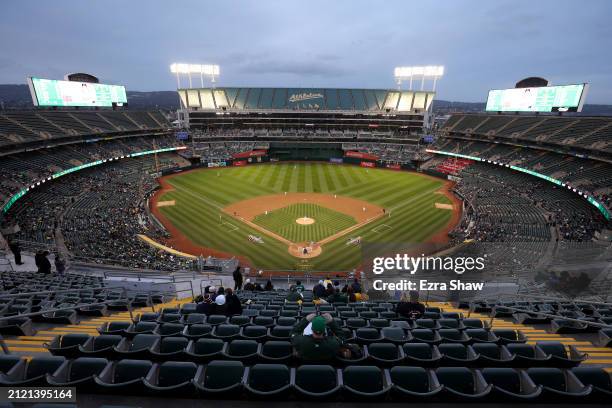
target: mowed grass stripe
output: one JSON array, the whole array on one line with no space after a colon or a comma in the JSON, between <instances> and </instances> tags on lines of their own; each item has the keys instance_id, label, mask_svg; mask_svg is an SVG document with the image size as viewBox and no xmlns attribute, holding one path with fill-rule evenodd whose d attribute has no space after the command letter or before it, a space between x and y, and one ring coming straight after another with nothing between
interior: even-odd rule
<instances>
[{"instance_id":1,"label":"mowed grass stripe","mask_svg":"<svg viewBox=\"0 0 612 408\"><path fill-rule=\"evenodd\" d=\"M453 212L434 208L435 202L451 202L445 196L432 193L444 183L413 173L361 168L356 166L343 166L321 163L282 163L235 168L225 168L192 172L169 179L176 189L163 195L162 200L176 200L176 205L171 207L161 207L160 211L165 215L196 244L247 257L257 268L282 270L298 268L302 261L290 255L285 245L235 220L227 220L240 229L230 233L219 222L220 206L264 194L300 191L313 191L318 188L320 192L338 193L355 197L392 209L392 217L379 219L352 233L351 237L359 235L368 242L421 242L445 226ZM325 245L322 255L308 261L312 270L350 270L361 261L361 247L347 246L345 237ZM338 225L335 218L325 219L324 215L318 214L317 222L308 230L295 223L295 218L305 215L293 215L280 221L279 228L287 228L289 234L301 241L308 241L312 236L319 237L343 226ZM374 233L371 229L383 224L391 225L392 229L379 234ZM248 241L248 234L262 236L265 244L255 244ZM342 179L347 184L344 188Z\"/></svg>"}]
</instances>

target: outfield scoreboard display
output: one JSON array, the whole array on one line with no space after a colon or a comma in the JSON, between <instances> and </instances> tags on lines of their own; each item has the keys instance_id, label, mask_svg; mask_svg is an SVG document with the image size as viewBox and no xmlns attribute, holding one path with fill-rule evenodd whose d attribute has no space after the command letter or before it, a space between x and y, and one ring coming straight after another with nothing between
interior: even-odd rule
<instances>
[{"instance_id":1,"label":"outfield scoreboard display","mask_svg":"<svg viewBox=\"0 0 612 408\"><path fill-rule=\"evenodd\" d=\"M33 102L35 106L55 107L104 107L121 106L127 103L126 91L124 86L102 84L94 83L44 79L31 77L33 78L28 78L28 82L32 96Z\"/></svg>"},{"instance_id":2,"label":"outfield scoreboard display","mask_svg":"<svg viewBox=\"0 0 612 408\"><path fill-rule=\"evenodd\" d=\"M501 112L577 112L581 111L585 96L588 88L588 84L578 84L573 85L519 88L490 90L488 96L486 107L486 111Z\"/></svg>"}]
</instances>

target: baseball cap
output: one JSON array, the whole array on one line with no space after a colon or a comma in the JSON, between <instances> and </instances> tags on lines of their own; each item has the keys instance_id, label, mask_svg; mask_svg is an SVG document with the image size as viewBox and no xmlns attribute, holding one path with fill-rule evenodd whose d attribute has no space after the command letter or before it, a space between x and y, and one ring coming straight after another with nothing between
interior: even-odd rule
<instances>
[{"instance_id":1,"label":"baseball cap","mask_svg":"<svg viewBox=\"0 0 612 408\"><path fill-rule=\"evenodd\" d=\"M319 334L320 334L324 333L326 324L325 318L321 316L317 316L313 318L311 327L313 332Z\"/></svg>"}]
</instances>

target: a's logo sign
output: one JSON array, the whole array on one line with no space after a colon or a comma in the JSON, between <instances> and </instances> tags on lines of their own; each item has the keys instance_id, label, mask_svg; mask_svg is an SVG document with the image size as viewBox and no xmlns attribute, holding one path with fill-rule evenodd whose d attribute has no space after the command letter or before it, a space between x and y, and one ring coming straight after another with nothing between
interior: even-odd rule
<instances>
[{"instance_id":1,"label":"a's logo sign","mask_svg":"<svg viewBox=\"0 0 612 408\"><path fill-rule=\"evenodd\" d=\"M297 94L293 94L289 97L289 101L293 103L312 99L316 99L323 98L323 95L320 93L301 93Z\"/></svg>"}]
</instances>

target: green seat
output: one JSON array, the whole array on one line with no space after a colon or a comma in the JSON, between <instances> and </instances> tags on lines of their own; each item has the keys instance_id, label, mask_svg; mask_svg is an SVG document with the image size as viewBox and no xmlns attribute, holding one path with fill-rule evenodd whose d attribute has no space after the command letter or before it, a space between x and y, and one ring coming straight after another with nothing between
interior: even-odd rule
<instances>
[{"instance_id":1,"label":"green seat","mask_svg":"<svg viewBox=\"0 0 612 408\"><path fill-rule=\"evenodd\" d=\"M408 398L412 399L416 397L429 398L441 391L441 386L434 387L431 383L429 373L425 368L419 367L396 366L390 369L389 373L392 386L392 392L396 398Z\"/></svg>"},{"instance_id":2,"label":"green seat","mask_svg":"<svg viewBox=\"0 0 612 408\"><path fill-rule=\"evenodd\" d=\"M246 388L253 397L266 397L279 396L287 393L291 386L290 381L290 370L286 365L276 364L257 364L250 368Z\"/></svg>"},{"instance_id":3,"label":"green seat","mask_svg":"<svg viewBox=\"0 0 612 408\"><path fill-rule=\"evenodd\" d=\"M383 373L380 368L372 366L359 366L355 365L344 368L342 375L344 386L344 391L347 398L356 399L360 400L366 398L368 399L381 398L388 392L389 388L385 383Z\"/></svg>"},{"instance_id":4,"label":"green seat","mask_svg":"<svg viewBox=\"0 0 612 408\"><path fill-rule=\"evenodd\" d=\"M260 351L260 359L270 362L281 362L286 363L292 358L293 354L293 348L291 342L287 341L278 341L272 340L264 343Z\"/></svg>"},{"instance_id":5,"label":"green seat","mask_svg":"<svg viewBox=\"0 0 612 408\"><path fill-rule=\"evenodd\" d=\"M242 381L244 373L244 366L242 362L238 361L228 361L216 360L211 362L204 368L204 372L200 382L196 383L196 386L200 392L206 394L235 396L238 391L242 388Z\"/></svg>"},{"instance_id":6,"label":"green seat","mask_svg":"<svg viewBox=\"0 0 612 408\"><path fill-rule=\"evenodd\" d=\"M67 382L71 382L78 381L91 378L95 375L99 375L102 371L108 364L108 360L101 358L80 357L74 360L70 366Z\"/></svg>"},{"instance_id":7,"label":"green seat","mask_svg":"<svg viewBox=\"0 0 612 408\"><path fill-rule=\"evenodd\" d=\"M337 372L331 365L304 365L297 368L295 374L295 381L294 388L297 393L302 397L310 399L317 399L328 398L337 393L340 388Z\"/></svg>"}]
</instances>

